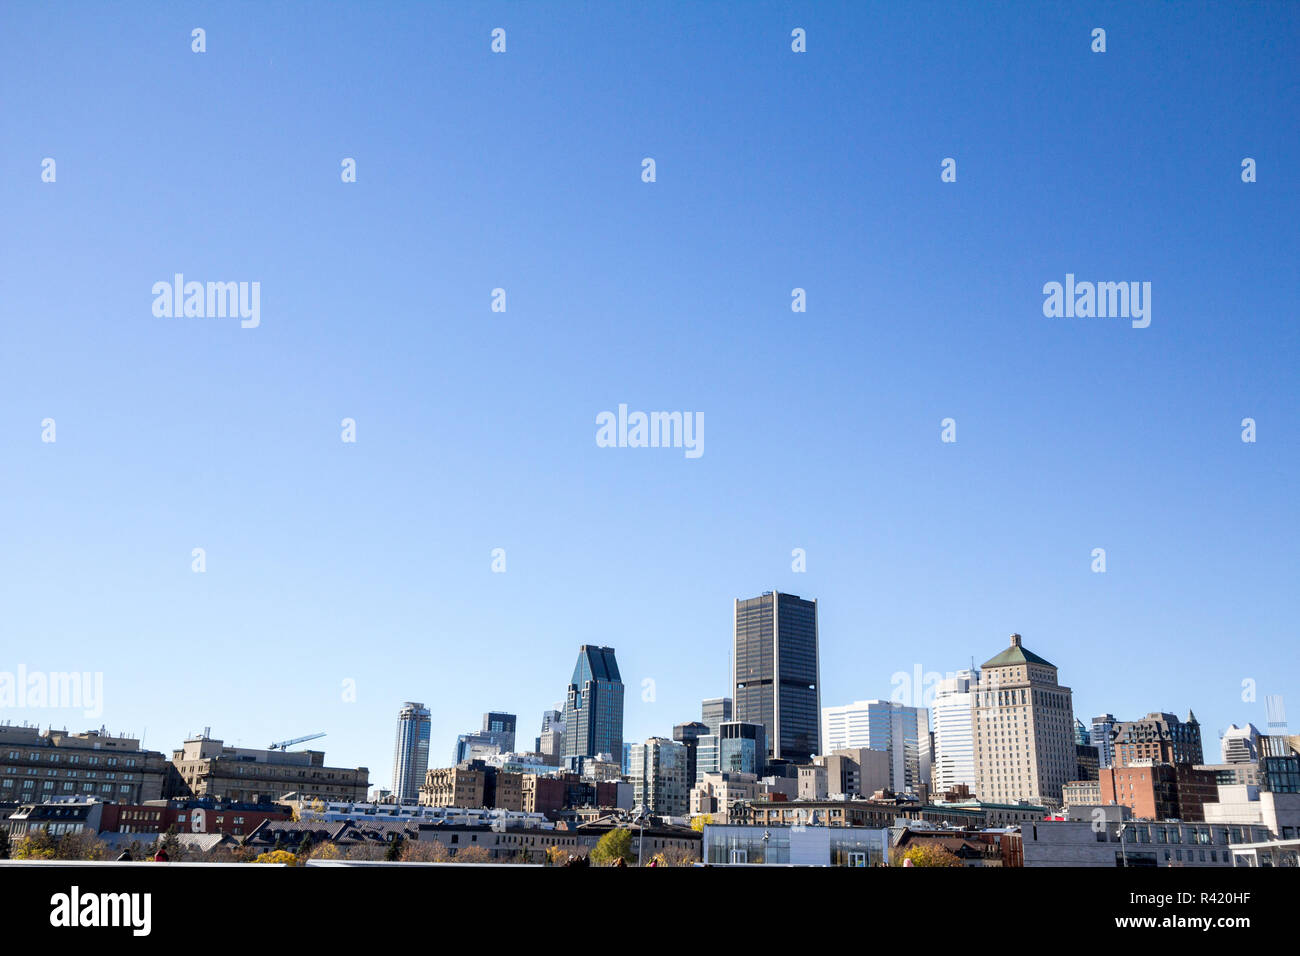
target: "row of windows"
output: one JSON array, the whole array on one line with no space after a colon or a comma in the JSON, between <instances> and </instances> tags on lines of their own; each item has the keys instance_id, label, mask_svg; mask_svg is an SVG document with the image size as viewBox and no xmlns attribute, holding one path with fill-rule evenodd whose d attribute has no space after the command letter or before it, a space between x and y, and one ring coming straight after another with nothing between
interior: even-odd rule
<instances>
[{"instance_id":1,"label":"row of windows","mask_svg":"<svg viewBox=\"0 0 1300 956\"><path fill-rule=\"evenodd\" d=\"M49 753L47 763L56 764L64 762L64 755L57 753ZM76 764L82 762L81 754L67 754L66 764ZM22 759L22 751L12 750L7 753L7 760L16 761ZM35 751L28 751L28 758L29 762L41 762L42 753ZM102 759L98 756L88 756L85 761L87 765L95 766L99 764ZM119 757L104 757L105 766L117 766L119 762ZM137 765L137 760L133 758L123 758L124 767L132 768Z\"/></svg>"}]
</instances>

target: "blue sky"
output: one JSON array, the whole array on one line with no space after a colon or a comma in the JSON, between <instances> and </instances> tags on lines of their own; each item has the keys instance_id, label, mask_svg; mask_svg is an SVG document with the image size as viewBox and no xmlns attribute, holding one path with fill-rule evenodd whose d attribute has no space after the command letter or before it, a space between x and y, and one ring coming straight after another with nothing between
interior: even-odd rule
<instances>
[{"instance_id":1,"label":"blue sky","mask_svg":"<svg viewBox=\"0 0 1300 956\"><path fill-rule=\"evenodd\" d=\"M433 709L435 764L487 709L515 711L527 740L565 687L580 643L614 645L627 685L626 738L665 734L727 688L732 600L776 588L820 599L824 704L890 695L895 671L952 671L999 652L1011 631L1059 666L1080 717L1195 708L1214 760L1219 728L1264 719L1265 694L1296 695L1298 296L1299 12L1295 6L840 4L534 4L312 6L8 4L0 15L0 201L5 225L0 270L0 588L6 669L103 671L105 724L167 752L197 729L249 747L321 730L330 764L370 766L374 783L388 785L397 708L411 698ZM153 316L151 286L180 271L190 279L261 282L261 323ZM596 447L594 417L618 407L703 412L706 452ZM1065 278L1152 282L1152 321L1044 318L1042 285ZM0 719L84 727L79 711L0 710ZM488 51L493 27L507 29L507 53ZM808 53L790 52L792 28L807 29ZM957 159L958 182L940 183L942 158ZM342 158L357 159L357 183L340 182ZM339 441L342 418L357 420L356 444ZM192 28L207 30L207 53L190 52ZM790 311L792 288L807 289L807 313ZM1258 442L1240 441L1242 418L1257 420ZM957 443L939 441L944 417L957 420ZM1246 156L1258 161L1258 183L1240 181ZM507 312L489 310L494 287L507 289ZM1089 50L1096 26L1107 29L1107 53ZM1089 570L1095 547L1107 549L1106 574ZM794 547L807 549L807 573L791 572ZM41 182L42 158L57 160L57 182ZM656 159L657 182L641 182L642 158ZM191 572L192 548L206 549L207 572ZM56 419L57 442L40 441L44 418ZM506 548L507 573L490 571L496 547Z\"/></svg>"}]
</instances>

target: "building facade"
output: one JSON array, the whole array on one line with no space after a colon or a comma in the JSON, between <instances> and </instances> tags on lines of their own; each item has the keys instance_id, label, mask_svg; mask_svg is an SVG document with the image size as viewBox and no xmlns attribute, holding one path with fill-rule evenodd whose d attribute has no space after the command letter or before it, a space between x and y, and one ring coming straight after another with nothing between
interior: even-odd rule
<instances>
[{"instance_id":1,"label":"building facade","mask_svg":"<svg viewBox=\"0 0 1300 956\"><path fill-rule=\"evenodd\" d=\"M414 803L428 769L431 727L430 711L421 703L405 702L399 714L395 747L392 793L397 803Z\"/></svg>"},{"instance_id":2,"label":"building facade","mask_svg":"<svg viewBox=\"0 0 1300 956\"><path fill-rule=\"evenodd\" d=\"M804 763L821 750L819 715L820 707L819 646L817 602L772 590L752 599L734 601L733 699L735 720L764 725L769 758Z\"/></svg>"},{"instance_id":3,"label":"building facade","mask_svg":"<svg viewBox=\"0 0 1300 956\"><path fill-rule=\"evenodd\" d=\"M681 743L663 738L648 738L645 743L631 747L628 777L632 785L634 806L644 808L645 812L661 816L685 816L689 811L690 791L694 781L687 776L688 756L686 747Z\"/></svg>"},{"instance_id":4,"label":"building facade","mask_svg":"<svg viewBox=\"0 0 1300 956\"><path fill-rule=\"evenodd\" d=\"M1167 713L1150 713L1138 721L1122 721L1115 723L1112 730L1113 766L1118 768L1150 760L1176 764L1204 764L1200 727L1193 713L1189 712L1188 721L1180 721L1175 715Z\"/></svg>"},{"instance_id":5,"label":"building facade","mask_svg":"<svg viewBox=\"0 0 1300 956\"><path fill-rule=\"evenodd\" d=\"M932 705L934 733L933 783L935 791L943 793L963 784L973 790L976 786L974 758L973 724L972 720L974 697L979 681L979 671L966 669L942 680L938 685Z\"/></svg>"},{"instance_id":6,"label":"building facade","mask_svg":"<svg viewBox=\"0 0 1300 956\"><path fill-rule=\"evenodd\" d=\"M168 797L208 797L232 802L268 800L277 800L289 794L324 800L365 800L369 786L369 769L326 767L322 751L285 751L230 747L221 740L201 736L185 741L181 749L173 751L172 764L175 769L173 792L163 794Z\"/></svg>"},{"instance_id":7,"label":"building facade","mask_svg":"<svg viewBox=\"0 0 1300 956\"><path fill-rule=\"evenodd\" d=\"M701 722L708 726L710 734L717 734L719 725L723 722L733 720L733 701L731 697L708 698L702 702L701 715Z\"/></svg>"},{"instance_id":8,"label":"building facade","mask_svg":"<svg viewBox=\"0 0 1300 956\"><path fill-rule=\"evenodd\" d=\"M92 797L98 800L134 803L161 798L171 775L170 765L162 752L143 750L138 739L108 735L93 731L78 734L52 730L42 733L35 727L0 725L0 802L39 804L52 799L79 796Z\"/></svg>"},{"instance_id":9,"label":"building facade","mask_svg":"<svg viewBox=\"0 0 1300 956\"><path fill-rule=\"evenodd\" d=\"M566 695L564 713L564 754L566 765L571 769L580 770L585 759L606 754L618 759L623 751L623 724L624 688L613 648L582 645Z\"/></svg>"},{"instance_id":10,"label":"building facade","mask_svg":"<svg viewBox=\"0 0 1300 956\"><path fill-rule=\"evenodd\" d=\"M871 700L823 709L823 742L827 752L860 748L887 752L890 760L890 789L900 793L925 793L933 789L931 739L928 708L906 706L894 701Z\"/></svg>"},{"instance_id":11,"label":"building facade","mask_svg":"<svg viewBox=\"0 0 1300 956\"><path fill-rule=\"evenodd\" d=\"M1059 684L1057 666L1024 648L1019 634L1012 634L1008 648L982 665L973 718L976 764L976 793L981 800L999 803L1013 803L1024 800L1037 804L1060 806L1064 784L1072 780L1077 770L1071 689Z\"/></svg>"}]
</instances>

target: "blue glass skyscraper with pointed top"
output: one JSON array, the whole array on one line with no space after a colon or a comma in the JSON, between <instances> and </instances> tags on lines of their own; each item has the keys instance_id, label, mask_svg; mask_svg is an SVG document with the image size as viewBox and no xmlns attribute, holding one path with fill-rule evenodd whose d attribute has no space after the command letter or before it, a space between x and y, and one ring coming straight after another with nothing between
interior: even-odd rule
<instances>
[{"instance_id":1,"label":"blue glass skyscraper with pointed top","mask_svg":"<svg viewBox=\"0 0 1300 956\"><path fill-rule=\"evenodd\" d=\"M623 755L623 724L624 688L613 648L582 645L566 695L564 709L564 750L565 766L580 771L584 760L603 754L611 754L616 761Z\"/></svg>"}]
</instances>

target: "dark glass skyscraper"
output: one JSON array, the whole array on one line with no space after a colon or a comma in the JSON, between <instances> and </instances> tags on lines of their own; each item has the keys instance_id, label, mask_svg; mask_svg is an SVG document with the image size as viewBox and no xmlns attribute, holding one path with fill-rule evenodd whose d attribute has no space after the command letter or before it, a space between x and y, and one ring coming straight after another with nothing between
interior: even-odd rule
<instances>
[{"instance_id":1,"label":"dark glass skyscraper","mask_svg":"<svg viewBox=\"0 0 1300 956\"><path fill-rule=\"evenodd\" d=\"M755 598L735 601L733 682L734 720L764 725L769 758L805 763L820 750L820 697L817 601L772 591Z\"/></svg>"},{"instance_id":2,"label":"dark glass skyscraper","mask_svg":"<svg viewBox=\"0 0 1300 956\"><path fill-rule=\"evenodd\" d=\"M564 708L564 754L566 765L579 768L583 759L609 753L617 761L623 753L623 722L624 688L612 648L583 645L568 688Z\"/></svg>"}]
</instances>

